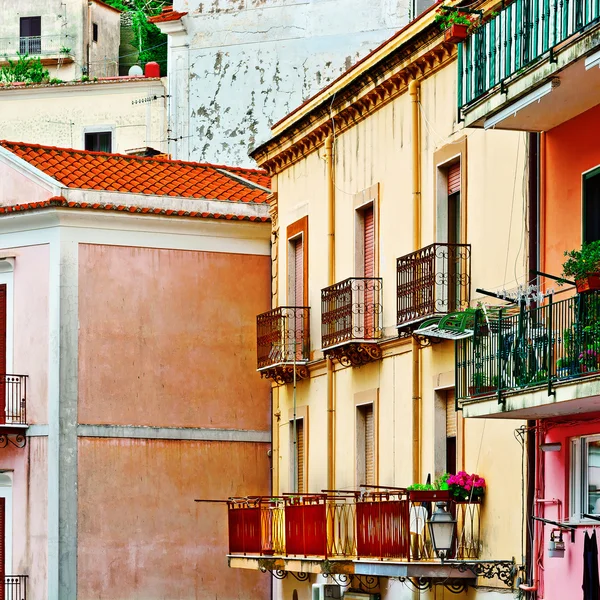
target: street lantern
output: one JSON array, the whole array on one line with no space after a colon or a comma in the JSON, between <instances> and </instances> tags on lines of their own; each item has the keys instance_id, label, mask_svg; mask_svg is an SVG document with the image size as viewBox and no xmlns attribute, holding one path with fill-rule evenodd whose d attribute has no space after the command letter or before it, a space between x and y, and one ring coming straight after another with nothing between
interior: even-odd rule
<instances>
[{"instance_id":1,"label":"street lantern","mask_svg":"<svg viewBox=\"0 0 600 600\"><path fill-rule=\"evenodd\" d=\"M456 530L456 519L447 511L445 501L436 503L437 508L428 522L428 525L434 550L436 554L442 561L447 558L453 548Z\"/></svg>"}]
</instances>

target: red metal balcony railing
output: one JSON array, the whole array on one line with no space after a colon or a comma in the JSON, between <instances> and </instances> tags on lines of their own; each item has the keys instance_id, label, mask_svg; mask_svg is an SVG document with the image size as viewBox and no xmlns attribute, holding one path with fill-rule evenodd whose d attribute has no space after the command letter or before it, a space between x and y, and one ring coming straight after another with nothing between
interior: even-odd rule
<instances>
[{"instance_id":1,"label":"red metal balcony railing","mask_svg":"<svg viewBox=\"0 0 600 600\"><path fill-rule=\"evenodd\" d=\"M257 366L259 370L281 364L303 363L309 360L310 347L309 330L309 308L285 306L277 308L257 316Z\"/></svg>"},{"instance_id":2,"label":"red metal balcony railing","mask_svg":"<svg viewBox=\"0 0 600 600\"><path fill-rule=\"evenodd\" d=\"M427 523L435 507L435 500L409 500L407 490L395 489L386 491L352 492L330 492L318 494L290 494L280 498L238 498L229 500L229 552L233 555L268 555L328 559L369 559L407 561L436 561ZM449 510L457 517L456 544L451 556L460 560L477 559L480 553L480 504L460 503L448 500Z\"/></svg>"},{"instance_id":3,"label":"red metal balcony railing","mask_svg":"<svg viewBox=\"0 0 600 600\"><path fill-rule=\"evenodd\" d=\"M4 403L0 402L0 427L3 425L23 425L27 424L26 406L27 388L27 375L0 374L0 399L4 398Z\"/></svg>"},{"instance_id":4,"label":"red metal balcony railing","mask_svg":"<svg viewBox=\"0 0 600 600\"><path fill-rule=\"evenodd\" d=\"M1 600L27 600L27 583L28 575L5 575L4 580L4 595Z\"/></svg>"}]
</instances>

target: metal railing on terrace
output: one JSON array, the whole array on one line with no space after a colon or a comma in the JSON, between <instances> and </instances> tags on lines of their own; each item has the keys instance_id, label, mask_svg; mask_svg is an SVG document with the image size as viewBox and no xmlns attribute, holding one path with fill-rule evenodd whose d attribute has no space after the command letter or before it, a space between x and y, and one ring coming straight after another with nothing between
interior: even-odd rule
<instances>
[{"instance_id":1,"label":"metal railing on terrace","mask_svg":"<svg viewBox=\"0 0 600 600\"><path fill-rule=\"evenodd\" d=\"M420 321L431 316L462 310L468 307L470 302L471 257L471 247L467 244L459 244L435 243L397 259L397 325L401 327Z\"/></svg>"},{"instance_id":2,"label":"metal railing on terrace","mask_svg":"<svg viewBox=\"0 0 600 600\"><path fill-rule=\"evenodd\" d=\"M66 56L70 53L73 40L60 36L56 35L54 36L36 36L12 37L0 38L0 57L8 56L10 58L15 57L19 54L24 55L37 56L58 55L62 54Z\"/></svg>"},{"instance_id":3,"label":"metal railing on terrace","mask_svg":"<svg viewBox=\"0 0 600 600\"><path fill-rule=\"evenodd\" d=\"M459 341L457 346L456 365L457 399L470 400L497 394L501 401L503 393L526 391L531 387L548 386L549 392L554 382L600 375L600 292L589 292L554 303L551 295L545 304L532 308L527 308L523 305L515 310L503 309L488 315L479 310L476 317L473 337Z\"/></svg>"},{"instance_id":4,"label":"metal railing on terrace","mask_svg":"<svg viewBox=\"0 0 600 600\"><path fill-rule=\"evenodd\" d=\"M277 308L257 316L257 368L261 369L279 364L290 364L294 362L308 362L310 353L309 322L310 309L306 307L291 307L287 306Z\"/></svg>"},{"instance_id":5,"label":"metal railing on terrace","mask_svg":"<svg viewBox=\"0 0 600 600\"><path fill-rule=\"evenodd\" d=\"M588 0L516 0L474 31L458 48L458 102L460 108L476 100L506 79L548 54L557 46L588 27L600 22L600 3Z\"/></svg>"},{"instance_id":6,"label":"metal railing on terrace","mask_svg":"<svg viewBox=\"0 0 600 600\"><path fill-rule=\"evenodd\" d=\"M27 600L27 583L28 575L5 575L4 580L4 593L3 600Z\"/></svg>"},{"instance_id":7,"label":"metal railing on terrace","mask_svg":"<svg viewBox=\"0 0 600 600\"><path fill-rule=\"evenodd\" d=\"M333 491L317 494L291 494L275 498L234 498L229 500L229 554L234 555L257 556L279 556L322 559L366 559L408 561L430 561L436 559L427 525L435 503L432 499L410 499L407 490L396 489L392 491L348 492ZM460 503L453 501L444 497L457 520L455 547L453 557L460 559L478 559L480 550L480 504Z\"/></svg>"},{"instance_id":8,"label":"metal railing on terrace","mask_svg":"<svg viewBox=\"0 0 600 600\"><path fill-rule=\"evenodd\" d=\"M350 278L321 290L322 310L322 348L329 348L349 342L375 342L382 337L382 278L365 278Z\"/></svg>"},{"instance_id":9,"label":"metal railing on terrace","mask_svg":"<svg viewBox=\"0 0 600 600\"><path fill-rule=\"evenodd\" d=\"M26 408L27 388L27 375L0 374L0 399L4 397L4 404L0 403L0 426L12 424L17 425L25 425L27 422Z\"/></svg>"}]
</instances>

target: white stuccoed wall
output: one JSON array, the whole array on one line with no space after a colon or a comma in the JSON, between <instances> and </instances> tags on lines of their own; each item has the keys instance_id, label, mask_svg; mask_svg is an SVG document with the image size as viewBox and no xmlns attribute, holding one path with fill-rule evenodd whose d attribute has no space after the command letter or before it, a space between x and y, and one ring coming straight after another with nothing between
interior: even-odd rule
<instances>
[{"instance_id":1,"label":"white stuccoed wall","mask_svg":"<svg viewBox=\"0 0 600 600\"><path fill-rule=\"evenodd\" d=\"M269 137L271 126L381 43L409 21L412 0L174 0L174 10L189 13L182 20L183 30L177 33L172 26L162 28L169 33L169 67L171 143L169 151L179 159L253 166L247 152Z\"/></svg>"}]
</instances>

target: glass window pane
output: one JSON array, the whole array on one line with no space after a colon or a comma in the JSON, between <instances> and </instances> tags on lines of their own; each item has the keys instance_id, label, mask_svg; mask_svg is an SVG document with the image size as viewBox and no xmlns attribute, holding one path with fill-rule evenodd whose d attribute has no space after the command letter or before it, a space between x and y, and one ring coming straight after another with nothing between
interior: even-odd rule
<instances>
[{"instance_id":1,"label":"glass window pane","mask_svg":"<svg viewBox=\"0 0 600 600\"><path fill-rule=\"evenodd\" d=\"M586 471L587 479L587 502L583 509L590 514L600 514L600 440L589 440L587 446L587 467Z\"/></svg>"}]
</instances>

